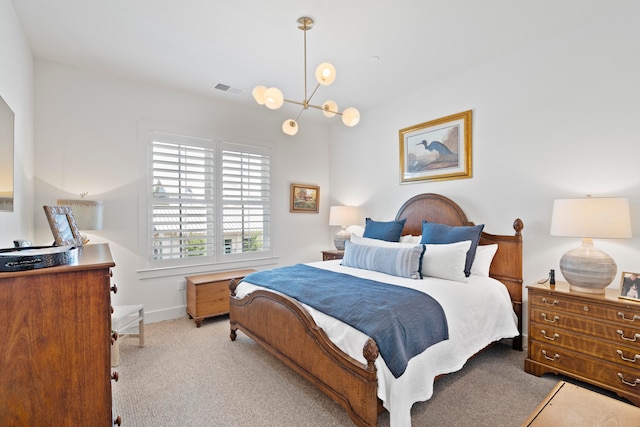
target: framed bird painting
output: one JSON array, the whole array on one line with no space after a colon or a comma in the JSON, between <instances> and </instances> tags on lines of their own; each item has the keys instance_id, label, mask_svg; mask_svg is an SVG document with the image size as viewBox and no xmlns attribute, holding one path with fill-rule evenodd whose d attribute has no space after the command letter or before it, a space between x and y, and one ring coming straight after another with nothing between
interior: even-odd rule
<instances>
[{"instance_id":1,"label":"framed bird painting","mask_svg":"<svg viewBox=\"0 0 640 427\"><path fill-rule=\"evenodd\" d=\"M401 129L399 133L400 170L400 183L407 183L467 178L472 177L472 111L471 110Z\"/></svg>"}]
</instances>

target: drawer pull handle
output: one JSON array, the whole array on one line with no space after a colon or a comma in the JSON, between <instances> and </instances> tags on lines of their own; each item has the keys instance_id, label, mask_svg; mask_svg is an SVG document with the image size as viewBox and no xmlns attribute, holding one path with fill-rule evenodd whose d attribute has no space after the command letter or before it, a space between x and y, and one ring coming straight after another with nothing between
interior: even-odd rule
<instances>
[{"instance_id":1,"label":"drawer pull handle","mask_svg":"<svg viewBox=\"0 0 640 427\"><path fill-rule=\"evenodd\" d=\"M560 304L558 300L553 300L550 304L546 298L543 298L542 301L545 305L552 306Z\"/></svg>"},{"instance_id":2,"label":"drawer pull handle","mask_svg":"<svg viewBox=\"0 0 640 427\"><path fill-rule=\"evenodd\" d=\"M621 330L617 330L616 332L618 333L623 340L630 341L634 342L640 339L640 333L635 334L633 338L628 338L624 336L624 332Z\"/></svg>"},{"instance_id":3,"label":"drawer pull handle","mask_svg":"<svg viewBox=\"0 0 640 427\"><path fill-rule=\"evenodd\" d=\"M630 362L635 363L637 359L640 359L640 354L635 354L633 358L632 359L625 357L623 352L620 350L616 350L617 354L619 355L622 360Z\"/></svg>"},{"instance_id":4,"label":"drawer pull handle","mask_svg":"<svg viewBox=\"0 0 640 427\"><path fill-rule=\"evenodd\" d=\"M636 320L640 321L640 315L634 315L633 318L630 319L626 318L624 313L620 312L618 312L617 315L623 319L621 320L624 320L630 322L635 322Z\"/></svg>"},{"instance_id":5,"label":"drawer pull handle","mask_svg":"<svg viewBox=\"0 0 640 427\"><path fill-rule=\"evenodd\" d=\"M640 378L636 378L633 382L626 381L624 378L624 375L621 373L619 373L617 374L623 384L633 387L636 387L639 383L640 385Z\"/></svg>"},{"instance_id":6,"label":"drawer pull handle","mask_svg":"<svg viewBox=\"0 0 640 427\"><path fill-rule=\"evenodd\" d=\"M541 330L541 332L544 338L548 339L553 341L559 338L560 337L559 334L555 333L554 334L553 336L549 336L545 335L547 334L546 330Z\"/></svg>"},{"instance_id":7,"label":"drawer pull handle","mask_svg":"<svg viewBox=\"0 0 640 427\"><path fill-rule=\"evenodd\" d=\"M544 350L542 350L542 353L545 358L546 359L552 361L558 360L560 357L560 355L556 353L553 357L550 357L548 356L546 351Z\"/></svg>"},{"instance_id":8,"label":"drawer pull handle","mask_svg":"<svg viewBox=\"0 0 640 427\"><path fill-rule=\"evenodd\" d=\"M589 308L588 306L584 306L583 309L583 311L588 312L589 312Z\"/></svg>"},{"instance_id":9,"label":"drawer pull handle","mask_svg":"<svg viewBox=\"0 0 640 427\"><path fill-rule=\"evenodd\" d=\"M557 316L554 316L552 320L547 319L547 315L545 313L541 313L541 317L546 321L550 323L556 323L556 321L560 320L560 317L556 315Z\"/></svg>"}]
</instances>

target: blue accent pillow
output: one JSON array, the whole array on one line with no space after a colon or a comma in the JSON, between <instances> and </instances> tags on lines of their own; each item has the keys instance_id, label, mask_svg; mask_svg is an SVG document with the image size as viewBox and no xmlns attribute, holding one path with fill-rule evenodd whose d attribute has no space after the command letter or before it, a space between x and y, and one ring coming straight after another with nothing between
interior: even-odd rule
<instances>
[{"instance_id":1,"label":"blue accent pillow","mask_svg":"<svg viewBox=\"0 0 640 427\"><path fill-rule=\"evenodd\" d=\"M484 224L472 226L451 226L443 224L434 223L423 220L422 225L422 237L421 244L439 244L454 243L469 240L471 241L471 245L467 253L464 271L466 277L470 277L471 267L475 258L476 251L483 228Z\"/></svg>"},{"instance_id":2,"label":"blue accent pillow","mask_svg":"<svg viewBox=\"0 0 640 427\"><path fill-rule=\"evenodd\" d=\"M425 245L418 245L411 247L403 247L397 248L377 246L360 245L349 241L345 241L345 250L341 264L345 266L368 270L381 272L396 276L415 279L422 279L421 268L422 256L425 250Z\"/></svg>"},{"instance_id":3,"label":"blue accent pillow","mask_svg":"<svg viewBox=\"0 0 640 427\"><path fill-rule=\"evenodd\" d=\"M388 241L393 242L399 242L400 238L406 219L396 221L382 222L375 221L370 218L366 218L365 229L362 237Z\"/></svg>"}]
</instances>

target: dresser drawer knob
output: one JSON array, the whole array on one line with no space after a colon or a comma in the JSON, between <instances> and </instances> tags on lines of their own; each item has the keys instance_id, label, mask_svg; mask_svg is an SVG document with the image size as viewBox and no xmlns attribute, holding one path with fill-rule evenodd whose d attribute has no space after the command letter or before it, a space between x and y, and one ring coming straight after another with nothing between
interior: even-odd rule
<instances>
[{"instance_id":1,"label":"dresser drawer knob","mask_svg":"<svg viewBox=\"0 0 640 427\"><path fill-rule=\"evenodd\" d=\"M110 288L111 291L115 294L117 293L118 289L116 284L114 283Z\"/></svg>"},{"instance_id":2,"label":"dresser drawer knob","mask_svg":"<svg viewBox=\"0 0 640 427\"><path fill-rule=\"evenodd\" d=\"M544 321L551 323L556 323L556 321L560 320L560 317L556 315L557 316L554 316L552 320L547 319L547 315L545 313L541 313L541 317L545 320Z\"/></svg>"},{"instance_id":3,"label":"dresser drawer knob","mask_svg":"<svg viewBox=\"0 0 640 427\"><path fill-rule=\"evenodd\" d=\"M629 338L624 336L624 332L621 330L617 330L616 332L618 333L623 340L635 342L635 341L640 340L640 333L635 334L633 338Z\"/></svg>"},{"instance_id":4,"label":"dresser drawer knob","mask_svg":"<svg viewBox=\"0 0 640 427\"><path fill-rule=\"evenodd\" d=\"M552 306L558 305L559 303L559 301L557 300L553 300L550 304L547 299L548 298L543 298L542 301L545 305Z\"/></svg>"},{"instance_id":5,"label":"dresser drawer knob","mask_svg":"<svg viewBox=\"0 0 640 427\"><path fill-rule=\"evenodd\" d=\"M621 320L624 320L630 322L635 322L636 320L640 321L640 315L634 315L633 318L626 318L624 313L620 312L618 312L617 315L623 319Z\"/></svg>"},{"instance_id":6,"label":"dresser drawer knob","mask_svg":"<svg viewBox=\"0 0 640 427\"><path fill-rule=\"evenodd\" d=\"M640 385L640 378L636 378L633 382L628 382L630 381L625 380L624 375L621 373L619 373L617 374L623 384L633 387L636 387L639 383Z\"/></svg>"},{"instance_id":7,"label":"dresser drawer knob","mask_svg":"<svg viewBox=\"0 0 640 427\"><path fill-rule=\"evenodd\" d=\"M118 371L113 371L111 375L111 379L116 382L118 382L119 378L119 374Z\"/></svg>"},{"instance_id":8,"label":"dresser drawer knob","mask_svg":"<svg viewBox=\"0 0 640 427\"><path fill-rule=\"evenodd\" d=\"M546 360L554 361L560 359L560 355L556 353L553 357L548 356L546 351L544 350L542 350L542 353Z\"/></svg>"},{"instance_id":9,"label":"dresser drawer knob","mask_svg":"<svg viewBox=\"0 0 640 427\"><path fill-rule=\"evenodd\" d=\"M122 424L122 419L120 415L119 415L113 420L113 424L119 426L123 425Z\"/></svg>"},{"instance_id":10,"label":"dresser drawer knob","mask_svg":"<svg viewBox=\"0 0 640 427\"><path fill-rule=\"evenodd\" d=\"M640 359L640 355L636 353L632 359L630 358L625 357L623 351L619 350L616 350L617 354L619 355L622 360L630 362L635 363L637 359Z\"/></svg>"},{"instance_id":11,"label":"dresser drawer knob","mask_svg":"<svg viewBox=\"0 0 640 427\"><path fill-rule=\"evenodd\" d=\"M583 309L583 311L588 312L589 312L589 308L588 306L584 306Z\"/></svg>"},{"instance_id":12,"label":"dresser drawer knob","mask_svg":"<svg viewBox=\"0 0 640 427\"><path fill-rule=\"evenodd\" d=\"M553 341L559 338L560 337L559 334L555 333L554 334L553 336L549 336L545 335L547 334L546 330L541 330L541 332L544 338L548 339Z\"/></svg>"}]
</instances>

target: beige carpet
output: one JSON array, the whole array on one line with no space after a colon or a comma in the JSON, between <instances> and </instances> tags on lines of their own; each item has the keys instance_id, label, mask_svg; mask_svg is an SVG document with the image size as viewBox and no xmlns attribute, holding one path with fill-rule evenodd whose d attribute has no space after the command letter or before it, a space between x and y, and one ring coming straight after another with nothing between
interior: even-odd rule
<instances>
[{"instance_id":1,"label":"beige carpet","mask_svg":"<svg viewBox=\"0 0 640 427\"><path fill-rule=\"evenodd\" d=\"M121 379L113 384L114 413L123 416L123 426L204 426L353 426L344 410L240 332L235 343L229 339L228 317L205 320L201 328L196 328L194 322L185 317L177 320L150 324L145 327L146 346L140 349L135 338L125 339L121 344L121 362L117 369ZM523 372L525 352L512 351L507 344L497 344L474 358L460 371L438 380L431 400L414 404L412 411L413 426L519 426L559 380L556 376L548 375L538 378ZM378 426L389 426L389 413L379 415Z\"/></svg>"}]
</instances>

